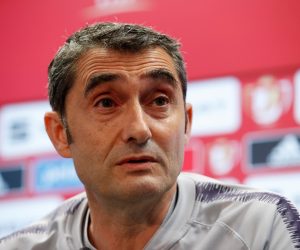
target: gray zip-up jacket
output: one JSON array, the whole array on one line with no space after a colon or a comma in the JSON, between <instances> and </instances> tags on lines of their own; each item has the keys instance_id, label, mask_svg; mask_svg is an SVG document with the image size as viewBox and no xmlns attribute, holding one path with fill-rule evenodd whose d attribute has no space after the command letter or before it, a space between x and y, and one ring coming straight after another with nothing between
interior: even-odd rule
<instances>
[{"instance_id":1,"label":"gray zip-up jacket","mask_svg":"<svg viewBox=\"0 0 300 250\"><path fill-rule=\"evenodd\" d=\"M194 174L181 174L178 179L178 192L164 222L145 247L144 250L163 250L168 249L177 250L181 249L188 250L282 250L300 249L300 220L298 211L292 204L283 197L276 194L239 185L225 184L203 176ZM39 250L52 250L56 249L63 250L95 249L90 243L87 236L87 223L89 215L89 210L85 193L82 193L64 202L65 203L45 218L22 230L0 239L0 250L16 249L25 250L30 249Z\"/></svg>"}]
</instances>

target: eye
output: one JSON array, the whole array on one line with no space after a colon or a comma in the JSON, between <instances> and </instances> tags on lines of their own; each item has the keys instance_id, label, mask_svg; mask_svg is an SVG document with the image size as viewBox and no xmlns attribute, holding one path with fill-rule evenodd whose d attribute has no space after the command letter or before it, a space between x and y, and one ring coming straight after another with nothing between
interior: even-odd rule
<instances>
[{"instance_id":1,"label":"eye","mask_svg":"<svg viewBox=\"0 0 300 250\"><path fill-rule=\"evenodd\" d=\"M102 99L97 102L97 106L99 106L103 108L110 108L115 106L115 103L112 99L108 98L104 98Z\"/></svg>"},{"instance_id":2,"label":"eye","mask_svg":"<svg viewBox=\"0 0 300 250\"><path fill-rule=\"evenodd\" d=\"M156 98L155 98L153 102L155 105L160 106L164 106L168 104L169 104L169 100L168 97L164 96L160 96Z\"/></svg>"}]
</instances>

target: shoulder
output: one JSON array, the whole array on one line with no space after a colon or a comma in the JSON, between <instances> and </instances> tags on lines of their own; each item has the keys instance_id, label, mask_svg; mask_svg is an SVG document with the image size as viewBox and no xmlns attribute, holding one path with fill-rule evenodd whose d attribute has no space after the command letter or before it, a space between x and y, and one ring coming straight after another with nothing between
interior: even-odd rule
<instances>
[{"instance_id":1,"label":"shoulder","mask_svg":"<svg viewBox=\"0 0 300 250\"><path fill-rule=\"evenodd\" d=\"M187 180L194 183L195 193L194 201L198 209L194 209L194 217L196 221L201 217L201 222L207 225L220 224L224 225L232 230L237 231L244 236L251 232L261 232L261 235L265 234L272 235L284 235L297 246L300 247L300 217L297 208L285 197L276 193L264 190L241 185L224 183L211 178L195 174L184 174L179 178ZM247 227L241 227L241 223Z\"/></svg>"},{"instance_id":2,"label":"shoulder","mask_svg":"<svg viewBox=\"0 0 300 250\"><path fill-rule=\"evenodd\" d=\"M225 183L215 179L208 177L196 174L191 173L185 173L180 175L179 180L182 179L188 180L193 183L196 191L195 194L196 195L195 199L204 203L209 203L215 201L228 201L244 203L253 201L254 202L269 204L278 208L278 211L281 211L282 207L294 207L289 200L285 197L279 194L270 191L247 186L239 184L233 184Z\"/></svg>"},{"instance_id":3,"label":"shoulder","mask_svg":"<svg viewBox=\"0 0 300 250\"><path fill-rule=\"evenodd\" d=\"M299 219L299 214L297 210L293 204L285 197L279 194L269 191L238 184L230 184L219 181L202 175L185 173L185 174L180 175L179 182L181 178L182 179L187 179L194 184L195 192L195 201L198 201L204 204L215 203L221 203L222 201L228 204L232 203L236 205L240 205L251 204L255 206L259 209L264 209L268 208L275 211L286 219L291 218Z\"/></svg>"},{"instance_id":4,"label":"shoulder","mask_svg":"<svg viewBox=\"0 0 300 250\"><path fill-rule=\"evenodd\" d=\"M59 207L49 214L40 220L23 229L22 229L0 239L0 250L5 249L18 249L22 246L22 249L32 249L36 245L43 246L43 249L56 249L62 237L59 235L71 234L68 231L72 230L72 224L81 223L82 218L79 218L87 205L86 194L84 192L69 199L62 203ZM66 242L61 244L67 244Z\"/></svg>"}]
</instances>

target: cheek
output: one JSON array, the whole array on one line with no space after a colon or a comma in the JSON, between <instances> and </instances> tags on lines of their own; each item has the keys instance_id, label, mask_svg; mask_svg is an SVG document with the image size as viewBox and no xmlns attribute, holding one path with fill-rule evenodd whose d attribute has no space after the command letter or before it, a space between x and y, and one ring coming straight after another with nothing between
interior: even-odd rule
<instances>
[{"instance_id":1,"label":"cheek","mask_svg":"<svg viewBox=\"0 0 300 250\"><path fill-rule=\"evenodd\" d=\"M83 149L97 150L98 149L105 145L105 143L109 141L112 134L112 124L104 123L100 122L91 115L81 114L76 116L76 118L70 124L69 128L75 144Z\"/></svg>"},{"instance_id":2,"label":"cheek","mask_svg":"<svg viewBox=\"0 0 300 250\"><path fill-rule=\"evenodd\" d=\"M116 143L116 141L119 137L118 127L116 126L116 122L105 123L101 123L95 119L93 119L90 117L84 117L87 119L82 119L81 123L78 121L71 123L78 125L70 127L70 131L72 134L73 142L70 146L73 157L76 162L81 165L87 165L89 162L89 167L91 171L97 168L101 165L110 164L107 161L113 148Z\"/></svg>"},{"instance_id":3,"label":"cheek","mask_svg":"<svg viewBox=\"0 0 300 250\"><path fill-rule=\"evenodd\" d=\"M179 167L181 167L183 160L185 141L186 140L184 131L185 129L184 119L183 122L176 120L178 122L171 122L157 127L156 131L159 131L156 140L154 135L154 141L155 139L156 141L158 137L159 142L158 142L160 146L168 157L169 165L175 165Z\"/></svg>"},{"instance_id":4,"label":"cheek","mask_svg":"<svg viewBox=\"0 0 300 250\"><path fill-rule=\"evenodd\" d=\"M177 136L174 136L173 144L170 146L173 146L174 150L174 158L176 162L177 163L179 168L181 168L183 163L184 153L185 138L184 135L181 134Z\"/></svg>"}]
</instances>

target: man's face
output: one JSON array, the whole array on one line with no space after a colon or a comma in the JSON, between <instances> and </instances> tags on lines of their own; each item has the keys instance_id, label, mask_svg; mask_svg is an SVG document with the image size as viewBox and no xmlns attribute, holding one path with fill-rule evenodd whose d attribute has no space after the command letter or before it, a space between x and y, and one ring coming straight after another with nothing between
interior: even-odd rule
<instances>
[{"instance_id":1,"label":"man's face","mask_svg":"<svg viewBox=\"0 0 300 250\"><path fill-rule=\"evenodd\" d=\"M136 200L147 195L162 194L174 186L183 162L184 145L188 139L190 128L191 110L190 106L185 107L180 83L172 59L163 49L157 48L146 50L135 54L118 52L101 48L91 50L78 61L75 82L66 99L66 121L73 141L69 146L70 155L73 159L79 177L84 184L87 192L101 198L125 200Z\"/></svg>"}]
</instances>

